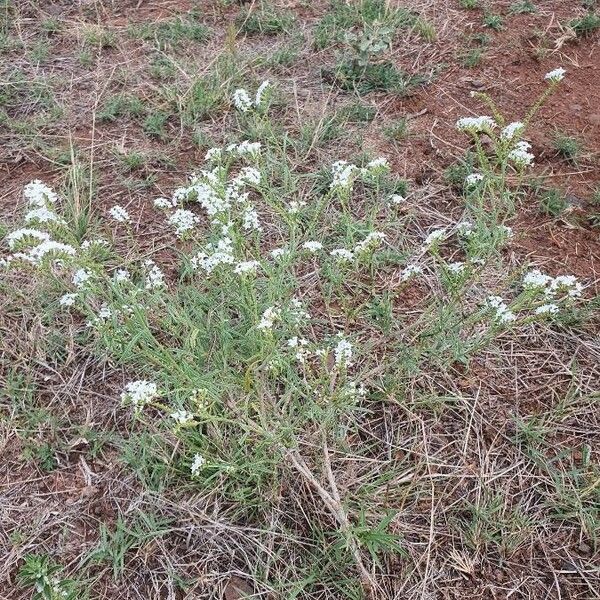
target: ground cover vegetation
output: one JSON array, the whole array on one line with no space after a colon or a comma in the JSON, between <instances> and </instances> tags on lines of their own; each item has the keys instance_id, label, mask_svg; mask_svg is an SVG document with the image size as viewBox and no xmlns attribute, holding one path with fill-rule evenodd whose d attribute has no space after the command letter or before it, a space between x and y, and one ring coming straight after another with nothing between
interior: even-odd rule
<instances>
[{"instance_id":1,"label":"ground cover vegetation","mask_svg":"<svg viewBox=\"0 0 600 600\"><path fill-rule=\"evenodd\" d=\"M539 2L333 0L329 3L251 1L61 4L4 0L0 7L0 114L4 159L0 268L0 439L4 456L0 500L0 545L6 558L0 570L0 589L9 597L48 600L90 598L595 598L600 590L599 346L597 277L599 201L597 115L585 59L597 51L600 17L595 2L550 9ZM503 59L518 30L528 53L519 63Z\"/></svg>"}]
</instances>

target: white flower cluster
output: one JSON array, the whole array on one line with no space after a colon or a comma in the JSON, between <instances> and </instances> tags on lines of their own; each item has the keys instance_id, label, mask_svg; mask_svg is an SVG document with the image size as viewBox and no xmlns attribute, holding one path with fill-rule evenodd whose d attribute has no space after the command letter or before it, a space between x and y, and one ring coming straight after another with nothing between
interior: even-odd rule
<instances>
[{"instance_id":1,"label":"white flower cluster","mask_svg":"<svg viewBox=\"0 0 600 600\"><path fill-rule=\"evenodd\" d=\"M318 241L314 241L310 240L312 241L307 241L302 244L302 248L309 251L309 252L314 253L319 251L323 249L323 244Z\"/></svg>"},{"instance_id":2,"label":"white flower cluster","mask_svg":"<svg viewBox=\"0 0 600 600\"><path fill-rule=\"evenodd\" d=\"M198 216L193 213L192 211L184 209L176 209L168 218L169 224L174 227L177 237L182 237L189 231L193 229L195 225L199 220Z\"/></svg>"},{"instance_id":3,"label":"white flower cluster","mask_svg":"<svg viewBox=\"0 0 600 600\"><path fill-rule=\"evenodd\" d=\"M539 306L534 310L535 314L540 315L553 315L558 313L560 309L555 303L548 303Z\"/></svg>"},{"instance_id":4,"label":"white flower cluster","mask_svg":"<svg viewBox=\"0 0 600 600\"><path fill-rule=\"evenodd\" d=\"M299 200L293 200L289 203L287 211L289 215L295 215L299 213L307 204L305 201Z\"/></svg>"},{"instance_id":5,"label":"white flower cluster","mask_svg":"<svg viewBox=\"0 0 600 600\"><path fill-rule=\"evenodd\" d=\"M9 250L17 250L0 261L0 265L8 266L12 263L21 261L35 265L39 265L45 258L61 259L77 254L73 246L53 240L49 232L27 227L9 233L6 237ZM36 179L24 187L24 195L31 209L25 216L25 221L29 223L35 221L41 224L46 223L64 224L64 220L57 215L53 209L58 197L49 187Z\"/></svg>"},{"instance_id":6,"label":"white flower cluster","mask_svg":"<svg viewBox=\"0 0 600 600\"><path fill-rule=\"evenodd\" d=\"M334 349L335 366L339 368L347 368L352 366L353 348L352 344L341 334L338 335L339 340Z\"/></svg>"},{"instance_id":7,"label":"white flower cluster","mask_svg":"<svg viewBox=\"0 0 600 600\"><path fill-rule=\"evenodd\" d=\"M62 306L69 307L74 305L77 298L77 294L73 293L66 293L60 298L59 303Z\"/></svg>"},{"instance_id":8,"label":"white flower cluster","mask_svg":"<svg viewBox=\"0 0 600 600\"><path fill-rule=\"evenodd\" d=\"M237 225L240 229L250 232L261 232L262 228L258 212L250 199L250 192L246 190L246 186L258 186L262 179L260 171L252 166L243 166L237 174L228 180L228 165L218 165L210 170L203 170L191 177L189 185L174 190L171 200L160 198L155 201L155 206L166 209L173 208L186 201L195 201L201 205L211 219L212 224L221 226L221 239L208 244L191 259L192 266L209 274L219 265L233 265L235 274L254 274L260 265L257 261L236 261L230 229ZM172 213L169 218L170 224L175 226L177 235L181 236L193 228L199 218L191 211L180 208ZM253 158L257 156L261 147L260 143L245 141L237 145L233 144L226 148L225 152L234 153L243 158ZM206 155L206 161L220 160L224 151L218 148L212 148Z\"/></svg>"},{"instance_id":9,"label":"white flower cluster","mask_svg":"<svg viewBox=\"0 0 600 600\"><path fill-rule=\"evenodd\" d=\"M145 380L137 380L126 384L125 389L121 395L121 400L123 404L131 404L136 412L139 412L145 405L149 403L158 396L158 389L155 383Z\"/></svg>"},{"instance_id":10,"label":"white flower cluster","mask_svg":"<svg viewBox=\"0 0 600 600\"><path fill-rule=\"evenodd\" d=\"M131 217L126 209L119 205L114 205L109 211L109 216L114 220L119 223L127 223L131 222Z\"/></svg>"},{"instance_id":11,"label":"white flower cluster","mask_svg":"<svg viewBox=\"0 0 600 600\"><path fill-rule=\"evenodd\" d=\"M25 218L25 223L56 223L60 225L64 225L65 221L60 217L52 210L47 207L39 207L30 210L26 213Z\"/></svg>"},{"instance_id":12,"label":"white flower cluster","mask_svg":"<svg viewBox=\"0 0 600 600\"><path fill-rule=\"evenodd\" d=\"M461 131L472 133L489 132L497 127L495 120L489 116L481 116L477 117L463 117L456 122L456 128Z\"/></svg>"},{"instance_id":13,"label":"white flower cluster","mask_svg":"<svg viewBox=\"0 0 600 600\"><path fill-rule=\"evenodd\" d=\"M468 187L474 187L479 183L484 180L484 178L483 174L479 173L470 173L465 179L465 185Z\"/></svg>"},{"instance_id":14,"label":"white flower cluster","mask_svg":"<svg viewBox=\"0 0 600 600\"><path fill-rule=\"evenodd\" d=\"M341 160L336 162L331 166L332 175L331 190L347 190L351 189L355 175L358 171L358 167L345 161Z\"/></svg>"},{"instance_id":15,"label":"white flower cluster","mask_svg":"<svg viewBox=\"0 0 600 600\"><path fill-rule=\"evenodd\" d=\"M289 311L293 324L297 326L310 319L310 315L303 306L301 301L297 298L293 298L290 302L290 306Z\"/></svg>"},{"instance_id":16,"label":"white flower cluster","mask_svg":"<svg viewBox=\"0 0 600 600\"><path fill-rule=\"evenodd\" d=\"M406 199L403 195L399 194L394 194L389 198L389 202L394 205L401 205L405 203Z\"/></svg>"},{"instance_id":17,"label":"white flower cluster","mask_svg":"<svg viewBox=\"0 0 600 600\"><path fill-rule=\"evenodd\" d=\"M353 250L342 248L333 249L330 253L331 256L341 261L352 261L357 256L373 249L377 247L386 236L381 232L375 231L368 234L364 240L356 244Z\"/></svg>"},{"instance_id":18,"label":"white flower cluster","mask_svg":"<svg viewBox=\"0 0 600 600\"><path fill-rule=\"evenodd\" d=\"M276 248L270 251L270 256L275 260L279 260L286 257L290 255L291 253L290 249L286 247L279 247L281 248Z\"/></svg>"},{"instance_id":19,"label":"white flower cluster","mask_svg":"<svg viewBox=\"0 0 600 600\"><path fill-rule=\"evenodd\" d=\"M24 186L23 194L30 207L46 207L49 205L54 205L58 200L57 194L48 186L39 180L34 180Z\"/></svg>"},{"instance_id":20,"label":"white flower cluster","mask_svg":"<svg viewBox=\"0 0 600 600\"><path fill-rule=\"evenodd\" d=\"M198 476L200 472L203 468L206 463L205 458L201 454L197 453L194 456L190 469L191 469L191 475L194 477Z\"/></svg>"},{"instance_id":21,"label":"white flower cluster","mask_svg":"<svg viewBox=\"0 0 600 600\"><path fill-rule=\"evenodd\" d=\"M271 306L264 311L262 316L256 328L262 331L272 330L274 325L275 321L281 319L281 310L275 306Z\"/></svg>"},{"instance_id":22,"label":"white flower cluster","mask_svg":"<svg viewBox=\"0 0 600 600\"><path fill-rule=\"evenodd\" d=\"M72 282L74 286L80 289L84 287L87 282L93 277L93 273L89 270L84 268L80 268L75 271L72 277Z\"/></svg>"},{"instance_id":23,"label":"white flower cluster","mask_svg":"<svg viewBox=\"0 0 600 600\"><path fill-rule=\"evenodd\" d=\"M117 269L114 274L114 279L116 283L122 283L130 281L131 277L130 272L126 269Z\"/></svg>"},{"instance_id":24,"label":"white flower cluster","mask_svg":"<svg viewBox=\"0 0 600 600\"><path fill-rule=\"evenodd\" d=\"M191 261L192 265L195 269L200 269L204 271L208 274L212 273L214 269L220 265L230 265L235 263L235 258L233 252L233 244L231 239L225 236L215 244L210 243L205 247L205 251L201 251L194 256Z\"/></svg>"},{"instance_id":25,"label":"white flower cluster","mask_svg":"<svg viewBox=\"0 0 600 600\"><path fill-rule=\"evenodd\" d=\"M487 297L485 303L486 307L494 310L494 319L500 323L505 324L514 321L516 318L515 314L510 310L502 298L498 296L491 295Z\"/></svg>"},{"instance_id":26,"label":"white flower cluster","mask_svg":"<svg viewBox=\"0 0 600 600\"><path fill-rule=\"evenodd\" d=\"M258 108L263 105L265 93L270 85L270 81L266 80L261 83L256 92L254 99L251 98L247 90L241 88L234 91L233 96L233 103L236 109L244 113L249 111L254 108Z\"/></svg>"},{"instance_id":27,"label":"white flower cluster","mask_svg":"<svg viewBox=\"0 0 600 600\"><path fill-rule=\"evenodd\" d=\"M423 273L423 269L418 265L412 264L406 266L403 270L400 275L400 279L403 283L414 277Z\"/></svg>"},{"instance_id":28,"label":"white flower cluster","mask_svg":"<svg viewBox=\"0 0 600 600\"><path fill-rule=\"evenodd\" d=\"M156 264L153 260L147 259L144 264L146 270L145 285L145 289L150 290L161 288L165 286L164 274L160 268Z\"/></svg>"},{"instance_id":29,"label":"white flower cluster","mask_svg":"<svg viewBox=\"0 0 600 600\"><path fill-rule=\"evenodd\" d=\"M584 288L574 275L560 275L556 277L552 277L536 269L527 272L523 279L523 287L526 289L540 291L548 298L556 298L561 296L565 296L569 298L580 298Z\"/></svg>"},{"instance_id":30,"label":"white flower cluster","mask_svg":"<svg viewBox=\"0 0 600 600\"><path fill-rule=\"evenodd\" d=\"M553 83L557 83L561 81L564 77L566 73L566 69L559 67L545 74L545 79Z\"/></svg>"},{"instance_id":31,"label":"white flower cluster","mask_svg":"<svg viewBox=\"0 0 600 600\"><path fill-rule=\"evenodd\" d=\"M330 190L347 191L351 191L355 179L358 175L365 176L371 176L383 173L389 170L389 165L386 157L380 157L371 161L362 169L353 164L343 160L336 161L331 167L332 179Z\"/></svg>"},{"instance_id":32,"label":"white flower cluster","mask_svg":"<svg viewBox=\"0 0 600 600\"><path fill-rule=\"evenodd\" d=\"M440 228L434 230L428 234L423 243L423 247L427 248L439 242L446 237L447 233L447 228Z\"/></svg>"},{"instance_id":33,"label":"white flower cluster","mask_svg":"<svg viewBox=\"0 0 600 600\"><path fill-rule=\"evenodd\" d=\"M230 152L235 151L239 157L251 157L255 158L259 156L261 151L262 146L260 142L252 142L245 140L237 145L228 146L226 150Z\"/></svg>"},{"instance_id":34,"label":"white flower cluster","mask_svg":"<svg viewBox=\"0 0 600 600\"><path fill-rule=\"evenodd\" d=\"M205 162L218 162L223 159L224 153L227 155L234 155L240 157L248 157L254 159L259 157L263 145L259 142L250 142L249 140L245 140L237 144L233 143L226 146L224 150L217 147L210 148L205 155Z\"/></svg>"},{"instance_id":35,"label":"white flower cluster","mask_svg":"<svg viewBox=\"0 0 600 600\"><path fill-rule=\"evenodd\" d=\"M264 312L256 328L263 331L271 331L275 323L283 318L289 319L292 325L297 326L310 319L310 314L304 308L301 301L296 298L292 298L289 307L284 311L277 306L268 307Z\"/></svg>"},{"instance_id":36,"label":"white flower cluster","mask_svg":"<svg viewBox=\"0 0 600 600\"><path fill-rule=\"evenodd\" d=\"M309 343L307 339L298 337L299 336L294 336L287 340L287 347L291 349L293 353L294 357L299 363L304 364L309 356L310 356L310 352L307 347Z\"/></svg>"},{"instance_id":37,"label":"white flower cluster","mask_svg":"<svg viewBox=\"0 0 600 600\"><path fill-rule=\"evenodd\" d=\"M456 226L456 230L459 236L469 237L475 233L475 226L469 221L460 221Z\"/></svg>"},{"instance_id":38,"label":"white flower cluster","mask_svg":"<svg viewBox=\"0 0 600 600\"><path fill-rule=\"evenodd\" d=\"M459 275L465 272L467 268L466 264L465 263L460 261L455 261L457 262L452 262L447 265L449 272L455 275Z\"/></svg>"},{"instance_id":39,"label":"white flower cluster","mask_svg":"<svg viewBox=\"0 0 600 600\"><path fill-rule=\"evenodd\" d=\"M242 261L237 263L234 269L234 273L240 275L244 275L248 274L251 275L255 275L260 266L260 262L253 260L249 261Z\"/></svg>"},{"instance_id":40,"label":"white flower cluster","mask_svg":"<svg viewBox=\"0 0 600 600\"><path fill-rule=\"evenodd\" d=\"M519 141L512 150L508 153L508 159L515 163L518 168L524 168L533 165L535 157L529 150L531 149L531 145L525 141Z\"/></svg>"},{"instance_id":41,"label":"white flower cluster","mask_svg":"<svg viewBox=\"0 0 600 600\"><path fill-rule=\"evenodd\" d=\"M23 242L26 246L30 242L38 243L44 241L50 241L50 236L48 233L34 229L26 228L22 228L9 233L6 237L6 239L10 249L13 250L20 245L19 242Z\"/></svg>"},{"instance_id":42,"label":"white flower cluster","mask_svg":"<svg viewBox=\"0 0 600 600\"><path fill-rule=\"evenodd\" d=\"M516 137L520 136L524 130L526 124L519 122L513 122L509 124L503 128L500 134L501 139L508 141L512 140Z\"/></svg>"},{"instance_id":43,"label":"white flower cluster","mask_svg":"<svg viewBox=\"0 0 600 600\"><path fill-rule=\"evenodd\" d=\"M25 217L25 222L29 223L34 222L44 223L55 222L63 225L65 221L54 212L54 207L58 200L58 196L52 189L42 182L38 180L34 180L24 186L24 196L30 208Z\"/></svg>"},{"instance_id":44,"label":"white flower cluster","mask_svg":"<svg viewBox=\"0 0 600 600\"><path fill-rule=\"evenodd\" d=\"M170 414L170 417L174 420L177 425L181 426L190 423L194 420L194 414L186 410L177 410Z\"/></svg>"}]
</instances>

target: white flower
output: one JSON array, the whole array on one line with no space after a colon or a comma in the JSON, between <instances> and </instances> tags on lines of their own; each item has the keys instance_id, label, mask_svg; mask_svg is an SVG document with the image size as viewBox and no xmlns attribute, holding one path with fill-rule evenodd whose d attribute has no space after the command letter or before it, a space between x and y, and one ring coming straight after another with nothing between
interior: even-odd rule
<instances>
[{"instance_id":1,"label":"white flower","mask_svg":"<svg viewBox=\"0 0 600 600\"><path fill-rule=\"evenodd\" d=\"M414 265L409 265L405 267L401 274L400 280L404 282L417 275L423 273L423 269L420 266L412 264Z\"/></svg>"},{"instance_id":2,"label":"white flower","mask_svg":"<svg viewBox=\"0 0 600 600\"><path fill-rule=\"evenodd\" d=\"M566 73L566 69L559 67L549 72L545 75L544 79L554 83L560 82L564 77Z\"/></svg>"},{"instance_id":3,"label":"white flower","mask_svg":"<svg viewBox=\"0 0 600 600\"><path fill-rule=\"evenodd\" d=\"M261 148L262 146L260 142L252 142L245 140L238 145L236 149L237 153L240 157L247 156L257 157L260 153Z\"/></svg>"},{"instance_id":4,"label":"white flower","mask_svg":"<svg viewBox=\"0 0 600 600\"><path fill-rule=\"evenodd\" d=\"M81 247L82 250L86 250L89 249L94 246L106 247L110 246L109 242L103 239L94 239L90 240L86 240L82 242Z\"/></svg>"},{"instance_id":5,"label":"white flower","mask_svg":"<svg viewBox=\"0 0 600 600\"><path fill-rule=\"evenodd\" d=\"M113 313L109 306L104 302L101 306L98 312L98 317L102 320L106 320L112 317Z\"/></svg>"},{"instance_id":6,"label":"white flower","mask_svg":"<svg viewBox=\"0 0 600 600\"><path fill-rule=\"evenodd\" d=\"M544 288L552 281L551 277L536 269L530 271L524 276L523 281L523 286L526 288Z\"/></svg>"},{"instance_id":7,"label":"white flower","mask_svg":"<svg viewBox=\"0 0 600 600\"><path fill-rule=\"evenodd\" d=\"M520 135L525 127L524 123L517 121L518 122L513 122L504 127L500 133L500 137L504 140L512 140L516 135Z\"/></svg>"},{"instance_id":8,"label":"white flower","mask_svg":"<svg viewBox=\"0 0 600 600\"><path fill-rule=\"evenodd\" d=\"M46 240L35 247L30 249L27 253L18 253L14 256L36 264L40 262L49 254L55 254L73 256L76 254L76 250L72 246L51 240Z\"/></svg>"},{"instance_id":9,"label":"white flower","mask_svg":"<svg viewBox=\"0 0 600 600\"><path fill-rule=\"evenodd\" d=\"M291 200L289 204L287 211L289 214L293 215L299 213L301 209L305 207L308 204L304 201Z\"/></svg>"},{"instance_id":10,"label":"white flower","mask_svg":"<svg viewBox=\"0 0 600 600\"><path fill-rule=\"evenodd\" d=\"M294 336L287 340L287 346L294 351L294 357L301 363L305 362L307 357L310 355L310 351L306 348L309 342L305 339Z\"/></svg>"},{"instance_id":11,"label":"white flower","mask_svg":"<svg viewBox=\"0 0 600 600\"><path fill-rule=\"evenodd\" d=\"M269 87L270 83L267 79L261 83L261 84L257 90L255 97L255 106L259 108L261 104L263 99L263 96L268 87Z\"/></svg>"},{"instance_id":12,"label":"white flower","mask_svg":"<svg viewBox=\"0 0 600 600\"><path fill-rule=\"evenodd\" d=\"M555 314L559 312L559 308L556 304L552 303L548 303L540 306L535 309L535 314L542 315L546 315Z\"/></svg>"},{"instance_id":13,"label":"white flower","mask_svg":"<svg viewBox=\"0 0 600 600\"><path fill-rule=\"evenodd\" d=\"M332 172L333 178L330 186L332 190L339 189L350 189L353 182L353 176L358 169L355 165L347 163L346 161L337 161L332 166Z\"/></svg>"},{"instance_id":14,"label":"white flower","mask_svg":"<svg viewBox=\"0 0 600 600\"><path fill-rule=\"evenodd\" d=\"M184 410L178 410L170 414L170 417L179 425L183 425L190 422L194 420L194 416L191 412Z\"/></svg>"},{"instance_id":15,"label":"white flower","mask_svg":"<svg viewBox=\"0 0 600 600\"><path fill-rule=\"evenodd\" d=\"M277 260L289 255L291 253L290 252L289 248L283 247L281 248L276 248L270 251L270 255L273 259Z\"/></svg>"},{"instance_id":16,"label":"white flower","mask_svg":"<svg viewBox=\"0 0 600 600\"><path fill-rule=\"evenodd\" d=\"M115 205L109 210L109 214L111 218L118 222L122 223L126 223L131 221L130 216L126 209L119 205Z\"/></svg>"},{"instance_id":17,"label":"white flower","mask_svg":"<svg viewBox=\"0 0 600 600\"><path fill-rule=\"evenodd\" d=\"M508 159L515 163L519 167L523 168L524 167L533 165L535 157L532 153L529 152L531 146L528 142L524 141L518 141L514 149L510 151L508 155Z\"/></svg>"},{"instance_id":18,"label":"white flower","mask_svg":"<svg viewBox=\"0 0 600 600\"><path fill-rule=\"evenodd\" d=\"M263 331L272 329L275 321L279 319L281 315L281 310L275 306L271 306L264 311L260 321L256 327L258 329Z\"/></svg>"},{"instance_id":19,"label":"white flower","mask_svg":"<svg viewBox=\"0 0 600 600\"><path fill-rule=\"evenodd\" d=\"M233 253L233 245L232 240L228 237L224 237L217 243L216 247L212 244L208 244L205 249L209 252L199 252L191 261L193 267L197 269L202 269L209 275L217 266L225 264L233 264L235 260Z\"/></svg>"},{"instance_id":20,"label":"white flower","mask_svg":"<svg viewBox=\"0 0 600 600\"><path fill-rule=\"evenodd\" d=\"M466 221L462 221L457 224L456 229L458 234L463 236L468 237L474 234L475 230L473 223Z\"/></svg>"},{"instance_id":21,"label":"white flower","mask_svg":"<svg viewBox=\"0 0 600 600\"><path fill-rule=\"evenodd\" d=\"M153 203L155 207L162 210L171 208L175 206L175 205L172 201L168 199L163 197L159 197L154 200Z\"/></svg>"},{"instance_id":22,"label":"white flower","mask_svg":"<svg viewBox=\"0 0 600 600\"><path fill-rule=\"evenodd\" d=\"M379 157L367 163L365 170L368 172L374 173L381 172L385 171L389 169L389 163L385 157Z\"/></svg>"},{"instance_id":23,"label":"white flower","mask_svg":"<svg viewBox=\"0 0 600 600\"><path fill-rule=\"evenodd\" d=\"M74 305L75 301L77 298L77 294L73 293L67 293L62 296L59 301L59 305L69 307Z\"/></svg>"},{"instance_id":24,"label":"white flower","mask_svg":"<svg viewBox=\"0 0 600 600\"><path fill-rule=\"evenodd\" d=\"M253 206L249 205L245 207L242 217L243 219L243 228L246 230L262 231L262 227L261 227L258 214L256 210Z\"/></svg>"},{"instance_id":25,"label":"white flower","mask_svg":"<svg viewBox=\"0 0 600 600\"><path fill-rule=\"evenodd\" d=\"M487 307L494 309L495 313L494 318L499 322L504 324L510 322L515 321L516 317L512 311L508 307L501 297L491 295L486 299L485 304Z\"/></svg>"},{"instance_id":26,"label":"white flower","mask_svg":"<svg viewBox=\"0 0 600 600\"><path fill-rule=\"evenodd\" d=\"M220 148L214 147L209 149L206 153L205 157L205 161L218 161L220 160L222 155L222 151Z\"/></svg>"},{"instance_id":27,"label":"white flower","mask_svg":"<svg viewBox=\"0 0 600 600\"><path fill-rule=\"evenodd\" d=\"M448 270L453 273L456 274L460 274L464 272L466 268L466 266L464 262L456 261L458 262L453 262L448 264Z\"/></svg>"},{"instance_id":28,"label":"white flower","mask_svg":"<svg viewBox=\"0 0 600 600\"><path fill-rule=\"evenodd\" d=\"M304 243L303 242L302 248L311 252L314 253L320 250L322 250L323 246L322 242L316 241L308 241Z\"/></svg>"},{"instance_id":29,"label":"white flower","mask_svg":"<svg viewBox=\"0 0 600 600\"><path fill-rule=\"evenodd\" d=\"M79 268L73 275L72 279L72 283L78 288L82 288L91 278L93 274L89 269Z\"/></svg>"},{"instance_id":30,"label":"white flower","mask_svg":"<svg viewBox=\"0 0 600 600\"><path fill-rule=\"evenodd\" d=\"M177 209L174 213L169 216L168 221L171 226L175 227L175 232L178 237L182 236L187 232L193 229L195 225L199 220L197 216L192 211L184 209Z\"/></svg>"},{"instance_id":31,"label":"white flower","mask_svg":"<svg viewBox=\"0 0 600 600\"><path fill-rule=\"evenodd\" d=\"M61 224L65 223L64 219L60 217L53 211L44 206L37 208L33 209L27 212L24 218L26 223L29 223L33 221L42 222L40 223L55 222Z\"/></svg>"},{"instance_id":32,"label":"white flower","mask_svg":"<svg viewBox=\"0 0 600 600\"><path fill-rule=\"evenodd\" d=\"M144 264L147 270L146 274L145 283L145 289L150 290L160 288L165 285L164 278L164 274L158 266L151 259L146 260Z\"/></svg>"},{"instance_id":33,"label":"white flower","mask_svg":"<svg viewBox=\"0 0 600 600\"><path fill-rule=\"evenodd\" d=\"M350 398L355 399L360 398L364 398L367 393L367 389L363 383L358 384L354 381L349 381L346 385L344 389L344 393Z\"/></svg>"},{"instance_id":34,"label":"white flower","mask_svg":"<svg viewBox=\"0 0 600 600\"><path fill-rule=\"evenodd\" d=\"M120 396L123 404L131 403L134 408L137 412L145 405L151 402L154 398L158 396L158 389L155 383L145 380L138 380L126 384L125 389Z\"/></svg>"},{"instance_id":35,"label":"white flower","mask_svg":"<svg viewBox=\"0 0 600 600\"><path fill-rule=\"evenodd\" d=\"M292 298L290 302L290 313L295 325L298 325L307 320L310 319L310 315L304 308L301 301L296 298Z\"/></svg>"},{"instance_id":36,"label":"white flower","mask_svg":"<svg viewBox=\"0 0 600 600\"><path fill-rule=\"evenodd\" d=\"M399 194L392 194L394 195L390 196L389 201L391 204L398 205L402 204L406 202L406 198L403 196Z\"/></svg>"},{"instance_id":37,"label":"white flower","mask_svg":"<svg viewBox=\"0 0 600 600\"><path fill-rule=\"evenodd\" d=\"M6 237L7 242L10 249L14 249L20 241L24 239L27 241L34 241L34 244L39 244L40 241L49 241L50 237L48 233L34 229L26 228L22 228L9 233Z\"/></svg>"},{"instance_id":38,"label":"white flower","mask_svg":"<svg viewBox=\"0 0 600 600\"><path fill-rule=\"evenodd\" d=\"M245 89L237 89L233 94L233 102L236 108L237 109L242 112L246 112L252 108L252 101L248 93Z\"/></svg>"},{"instance_id":39,"label":"white flower","mask_svg":"<svg viewBox=\"0 0 600 600\"><path fill-rule=\"evenodd\" d=\"M348 367L352 365L351 361L353 354L353 348L351 343L347 340L340 334L339 337L340 338L334 350L335 363L337 367Z\"/></svg>"},{"instance_id":40,"label":"white flower","mask_svg":"<svg viewBox=\"0 0 600 600\"><path fill-rule=\"evenodd\" d=\"M476 185L480 182L484 180L484 176L482 174L478 173L471 173L466 177L465 181L465 185L468 187L472 187Z\"/></svg>"},{"instance_id":41,"label":"white flower","mask_svg":"<svg viewBox=\"0 0 600 600\"><path fill-rule=\"evenodd\" d=\"M233 183L238 185L243 184L247 184L256 185L260 184L261 178L260 171L252 167L244 167L235 179Z\"/></svg>"},{"instance_id":42,"label":"white flower","mask_svg":"<svg viewBox=\"0 0 600 600\"><path fill-rule=\"evenodd\" d=\"M30 206L44 207L48 204L55 204L58 198L54 191L39 180L34 180L26 185L24 188L24 196Z\"/></svg>"},{"instance_id":43,"label":"white flower","mask_svg":"<svg viewBox=\"0 0 600 600\"><path fill-rule=\"evenodd\" d=\"M119 283L125 282L130 280L130 274L128 270L126 269L119 269L115 272L114 277L115 281Z\"/></svg>"},{"instance_id":44,"label":"white flower","mask_svg":"<svg viewBox=\"0 0 600 600\"><path fill-rule=\"evenodd\" d=\"M427 236L424 241L424 246L428 247L438 242L444 238L447 232L446 228L441 228L432 231Z\"/></svg>"},{"instance_id":45,"label":"white flower","mask_svg":"<svg viewBox=\"0 0 600 600\"><path fill-rule=\"evenodd\" d=\"M203 456L197 453L194 456L193 461L191 465L191 473L193 477L197 476L202 469L206 462Z\"/></svg>"},{"instance_id":46,"label":"white flower","mask_svg":"<svg viewBox=\"0 0 600 600\"><path fill-rule=\"evenodd\" d=\"M254 260L252 261L244 261L240 262L235 266L234 271L237 274L254 274L260 266L260 262Z\"/></svg>"},{"instance_id":47,"label":"white flower","mask_svg":"<svg viewBox=\"0 0 600 600\"><path fill-rule=\"evenodd\" d=\"M374 247L378 246L382 240L386 237L384 233L375 231L368 234L365 239L361 242L357 243L353 251L358 254L363 252Z\"/></svg>"},{"instance_id":48,"label":"white flower","mask_svg":"<svg viewBox=\"0 0 600 600\"><path fill-rule=\"evenodd\" d=\"M353 252L343 248L339 248L337 249L333 249L330 253L331 256L343 261L351 261L355 258Z\"/></svg>"},{"instance_id":49,"label":"white flower","mask_svg":"<svg viewBox=\"0 0 600 600\"><path fill-rule=\"evenodd\" d=\"M459 119L456 123L457 129L473 133L484 132L488 132L495 128L497 125L493 118L489 116L482 116L478 117L466 117Z\"/></svg>"},{"instance_id":50,"label":"white flower","mask_svg":"<svg viewBox=\"0 0 600 600\"><path fill-rule=\"evenodd\" d=\"M578 282L576 277L572 275L561 275L552 280L549 286L549 294L555 295L565 290L570 297L580 297L583 291L583 287L580 282Z\"/></svg>"}]
</instances>

